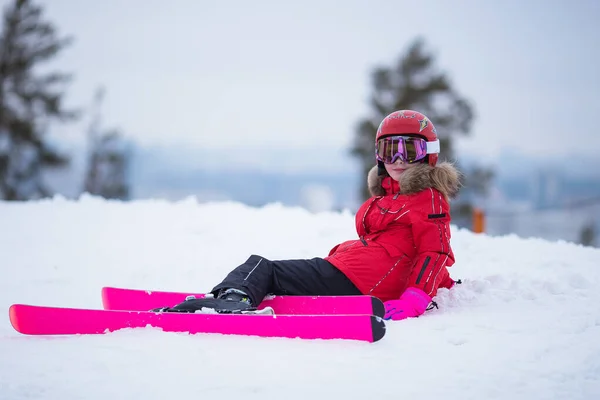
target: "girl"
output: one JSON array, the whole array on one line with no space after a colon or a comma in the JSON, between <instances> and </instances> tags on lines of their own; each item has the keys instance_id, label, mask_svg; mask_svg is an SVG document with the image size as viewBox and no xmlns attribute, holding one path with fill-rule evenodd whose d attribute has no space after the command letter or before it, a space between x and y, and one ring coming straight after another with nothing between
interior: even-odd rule
<instances>
[{"instance_id":1,"label":"girl","mask_svg":"<svg viewBox=\"0 0 600 400\"><path fill-rule=\"evenodd\" d=\"M367 179L371 197L361 206L356 215L356 228L359 238L338 244L323 258L272 261L257 255L250 256L248 260L229 273L225 279L212 290L214 298L194 299L161 311L192 312L204 307L214 309L219 312L236 312L255 309L267 294L282 295L370 295L380 298L386 306L385 319L399 320L420 315L425 312L440 287L449 288L454 284L447 270L455 261L450 244L450 214L449 199L456 195L460 186L460 173L449 163L437 163L440 146L434 125L424 114L409 110L401 110L390 114L380 123L375 140L376 165L369 171Z\"/></svg>"}]
</instances>

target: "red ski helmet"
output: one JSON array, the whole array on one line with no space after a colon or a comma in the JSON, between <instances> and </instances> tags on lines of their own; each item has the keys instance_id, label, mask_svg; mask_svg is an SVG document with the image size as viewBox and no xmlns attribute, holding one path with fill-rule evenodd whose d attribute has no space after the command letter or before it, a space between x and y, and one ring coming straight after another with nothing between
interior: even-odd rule
<instances>
[{"instance_id":1,"label":"red ski helmet","mask_svg":"<svg viewBox=\"0 0 600 400\"><path fill-rule=\"evenodd\" d=\"M440 149L435 127L431 121L423 114L419 112L411 110L400 110L391 113L383 119L378 128L375 140L376 146L378 140L384 137L389 136L407 135L421 137L427 141L428 149L428 162L430 166L435 166L438 160L438 156ZM384 168L383 163L378 161L380 168Z\"/></svg>"}]
</instances>

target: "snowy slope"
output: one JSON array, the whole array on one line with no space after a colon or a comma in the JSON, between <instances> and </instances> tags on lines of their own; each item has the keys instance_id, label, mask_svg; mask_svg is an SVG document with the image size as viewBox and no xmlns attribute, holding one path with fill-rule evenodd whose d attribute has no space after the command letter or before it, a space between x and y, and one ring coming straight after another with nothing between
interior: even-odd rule
<instances>
[{"instance_id":1,"label":"snowy slope","mask_svg":"<svg viewBox=\"0 0 600 400\"><path fill-rule=\"evenodd\" d=\"M335 243L355 237L353 217L350 213L311 214L304 210L273 205L258 209L235 203L198 204L192 200L175 203L144 201L129 203L110 202L88 197L74 203L61 199L32 203L12 204L0 203L0 307L6 311L0 322L0 399L209 399L371 399L600 399L600 250L565 243L509 237L493 238L454 229L452 241L458 263L451 269L453 277L463 279L464 284L438 295L439 308L420 318L388 324L387 337L375 344L346 341L310 341L212 335L170 334L151 329L122 331L100 336L56 337L30 337L17 334L10 325L7 310L11 303L23 303L101 308L100 289L104 285L167 290L206 291L253 252L272 259L324 256Z\"/></svg>"}]
</instances>

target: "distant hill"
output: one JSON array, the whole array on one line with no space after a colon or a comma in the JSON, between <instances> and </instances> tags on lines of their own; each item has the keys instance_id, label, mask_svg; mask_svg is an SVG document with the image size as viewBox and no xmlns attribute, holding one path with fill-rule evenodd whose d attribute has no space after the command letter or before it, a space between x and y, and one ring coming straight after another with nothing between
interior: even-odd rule
<instances>
[{"instance_id":1,"label":"distant hill","mask_svg":"<svg viewBox=\"0 0 600 400\"><path fill-rule=\"evenodd\" d=\"M359 173L359 167L345 149L258 149L249 147L244 150L198 149L176 146L149 148L135 147L131 173L132 194L134 199L155 198L178 200L194 195L202 202L209 201L232 200L255 206L276 202L291 206L300 206L316 211L335 209L348 209L354 211L360 204L359 187L366 178ZM488 232L495 234L515 233L552 239L561 238L576 241L583 226L590 221L600 227L598 213L594 199L600 203L600 162L591 158L579 158L566 155L560 157L523 155L507 151L499 162L485 161L497 171L490 197L481 203L489 213ZM68 197L77 197L81 190L84 165L82 153L78 152L69 170L48 175L51 185L60 193ZM462 165L473 165L477 161L466 157L461 160ZM592 204L578 205L590 199Z\"/></svg>"}]
</instances>

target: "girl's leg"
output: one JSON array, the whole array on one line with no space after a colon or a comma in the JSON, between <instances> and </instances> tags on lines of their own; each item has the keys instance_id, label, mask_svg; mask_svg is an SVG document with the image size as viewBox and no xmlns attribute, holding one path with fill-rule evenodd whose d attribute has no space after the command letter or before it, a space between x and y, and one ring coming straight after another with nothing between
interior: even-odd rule
<instances>
[{"instance_id":1,"label":"girl's leg","mask_svg":"<svg viewBox=\"0 0 600 400\"><path fill-rule=\"evenodd\" d=\"M272 261L257 255L251 255L247 261L231 271L223 281L212 290L213 294L218 295L223 289L236 289L245 292L251 300L253 305L258 306L265 296L269 294L280 295L360 295L361 293L346 276L330 263L321 258Z\"/></svg>"}]
</instances>

